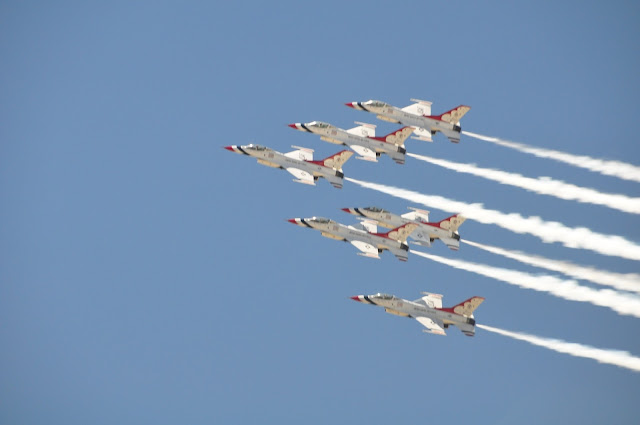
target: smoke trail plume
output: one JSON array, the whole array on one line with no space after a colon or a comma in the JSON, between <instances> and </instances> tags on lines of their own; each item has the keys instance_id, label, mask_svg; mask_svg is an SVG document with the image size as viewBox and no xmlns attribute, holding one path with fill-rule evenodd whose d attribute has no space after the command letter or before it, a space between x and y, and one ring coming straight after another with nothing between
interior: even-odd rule
<instances>
[{"instance_id":1,"label":"smoke trail plume","mask_svg":"<svg viewBox=\"0 0 640 425\"><path fill-rule=\"evenodd\" d=\"M520 287L548 293L567 300L590 303L599 306L606 307L622 315L640 317L640 297L631 294L618 292L610 289L595 289L581 285L571 280L563 280L553 276L535 275L529 273L458 260L446 258L412 250L410 252L428 259L456 268L499 280L506 283Z\"/></svg>"},{"instance_id":2,"label":"smoke trail plume","mask_svg":"<svg viewBox=\"0 0 640 425\"><path fill-rule=\"evenodd\" d=\"M624 351L597 348L586 345L578 344L555 339L544 338L524 333L508 331L493 327L477 324L476 326L482 329L515 339L525 341L531 344L547 348L556 352L568 354L572 356L593 359L600 363L609 364L629 369L636 372L640 371L640 358L634 356L628 352Z\"/></svg>"},{"instance_id":3,"label":"smoke trail plume","mask_svg":"<svg viewBox=\"0 0 640 425\"><path fill-rule=\"evenodd\" d=\"M640 198L634 198L620 194L603 193L594 189L582 187L546 177L534 178L526 177L516 173L512 173L493 169L481 168L471 164L463 164L425 156L408 153L413 158L459 172L473 175L507 185L518 187L535 193L552 196L562 199L605 206L616 210L634 214L640 214Z\"/></svg>"},{"instance_id":4,"label":"smoke trail plume","mask_svg":"<svg viewBox=\"0 0 640 425\"><path fill-rule=\"evenodd\" d=\"M360 186L384 193L416 203L454 213L460 212L469 218L485 224L493 224L520 234L529 234L537 237L546 243L561 242L565 247L590 250L603 255L615 256L633 260L640 260L640 246L620 236L600 234L586 228L570 228L561 223L545 221L539 217L524 217L516 213L507 214L496 210L485 209L481 203L469 204L433 195L426 195L400 188L362 181L344 177L345 179Z\"/></svg>"},{"instance_id":5,"label":"smoke trail plume","mask_svg":"<svg viewBox=\"0 0 640 425\"><path fill-rule=\"evenodd\" d=\"M523 144L464 131L462 133L471 137L487 141L502 146L507 147L542 158L546 158L551 159L605 175L612 176L631 181L640 182L640 167L627 163L619 161L598 159L587 156L575 155L563 152L548 149L536 148Z\"/></svg>"},{"instance_id":6,"label":"smoke trail plume","mask_svg":"<svg viewBox=\"0 0 640 425\"><path fill-rule=\"evenodd\" d=\"M463 242L480 249L518 261L532 266L544 268L551 271L559 272L577 279L585 280L602 285L609 286L618 290L631 291L640 293L640 275L635 273L628 273L626 274L600 270L590 267L578 265L565 261L555 260L529 254L523 252L507 250L502 248L478 243L467 240L461 240Z\"/></svg>"}]
</instances>

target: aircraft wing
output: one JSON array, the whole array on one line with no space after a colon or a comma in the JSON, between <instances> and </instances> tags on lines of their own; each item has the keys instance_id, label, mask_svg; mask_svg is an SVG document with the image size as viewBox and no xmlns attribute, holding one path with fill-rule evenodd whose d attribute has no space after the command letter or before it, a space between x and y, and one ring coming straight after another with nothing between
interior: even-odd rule
<instances>
[{"instance_id":1,"label":"aircraft wing","mask_svg":"<svg viewBox=\"0 0 640 425\"><path fill-rule=\"evenodd\" d=\"M401 217L414 221L419 221L428 222L429 220L429 211L425 210L418 209L410 207L411 211L402 215L401 216Z\"/></svg>"},{"instance_id":2,"label":"aircraft wing","mask_svg":"<svg viewBox=\"0 0 640 425\"><path fill-rule=\"evenodd\" d=\"M438 294L423 292L423 297L417 300L414 301L417 302L421 302L431 308L442 308L442 295Z\"/></svg>"},{"instance_id":3,"label":"aircraft wing","mask_svg":"<svg viewBox=\"0 0 640 425\"><path fill-rule=\"evenodd\" d=\"M424 332L441 335L446 335L445 330L444 332L443 326L444 326L442 322L438 320L437 322L427 317L422 316L420 317L416 317L417 321L427 328Z\"/></svg>"},{"instance_id":4,"label":"aircraft wing","mask_svg":"<svg viewBox=\"0 0 640 425\"><path fill-rule=\"evenodd\" d=\"M368 243L361 241L351 241L349 242L362 252L358 255L366 256L372 258L380 258L378 254L378 248Z\"/></svg>"},{"instance_id":5,"label":"aircraft wing","mask_svg":"<svg viewBox=\"0 0 640 425\"><path fill-rule=\"evenodd\" d=\"M362 159L370 161L377 161L377 159L376 152L373 150L364 146L358 145L351 145L350 147L357 153L362 157L358 159Z\"/></svg>"},{"instance_id":6,"label":"aircraft wing","mask_svg":"<svg viewBox=\"0 0 640 425\"><path fill-rule=\"evenodd\" d=\"M285 170L295 176L298 180L294 180L297 182L313 185L315 185L314 177L309 173L306 171L296 168L290 167Z\"/></svg>"},{"instance_id":7,"label":"aircraft wing","mask_svg":"<svg viewBox=\"0 0 640 425\"><path fill-rule=\"evenodd\" d=\"M375 137L375 131L376 125L358 122L355 123L360 125L351 129L346 130L347 133L359 136L366 137Z\"/></svg>"},{"instance_id":8,"label":"aircraft wing","mask_svg":"<svg viewBox=\"0 0 640 425\"><path fill-rule=\"evenodd\" d=\"M313 149L301 148L300 149L289 152L283 155L290 158L308 161L312 161L313 159Z\"/></svg>"},{"instance_id":9,"label":"aircraft wing","mask_svg":"<svg viewBox=\"0 0 640 425\"><path fill-rule=\"evenodd\" d=\"M432 102L422 100L414 99L410 99L416 103L412 104L401 109L406 112L417 115L423 116L427 116L431 115L431 108Z\"/></svg>"}]
</instances>

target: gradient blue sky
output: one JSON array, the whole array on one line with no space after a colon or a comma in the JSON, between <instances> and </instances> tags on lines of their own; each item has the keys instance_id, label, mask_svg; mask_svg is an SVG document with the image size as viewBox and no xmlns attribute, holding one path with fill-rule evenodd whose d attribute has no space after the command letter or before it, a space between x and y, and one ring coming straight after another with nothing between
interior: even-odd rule
<instances>
[{"instance_id":1,"label":"gradient blue sky","mask_svg":"<svg viewBox=\"0 0 640 425\"><path fill-rule=\"evenodd\" d=\"M640 373L556 353L480 330L472 339L453 329L446 338L422 334L419 324L349 300L349 296L383 291L414 300L423 291L442 293L447 306L477 294L487 298L475 315L481 324L640 354L640 321L594 305L567 301L456 270L413 255L403 264L387 253L379 261L358 257L352 247L285 222L288 217L326 216L349 224L355 220L339 208L374 205L402 213L410 203L346 183L340 191L322 181L315 187L292 183L292 176L221 149L225 145L255 142L286 152L292 144L310 147L322 158L340 150L314 136L292 131L286 123L323 120L348 129L355 120L376 123L381 135L398 127L345 107L344 102L377 98L404 107L412 97L431 100L436 113L464 103L473 107L462 122L465 130L573 153L638 163L640 9L636 2L412 2L176 2L35 2L0 3L0 141L0 422L9 424L342 423L388 424L425 422L635 424L640 416ZM640 243L639 218L605 208L558 200L449 171L409 158L403 167L384 157L376 164L351 159L344 167L347 176L433 194L618 235ZM639 185L522 154L465 136L457 146L438 135L433 144L408 140L407 151L536 176L548 176L608 192L640 196ZM460 228L463 238L615 271L639 272L638 263L560 246L469 220ZM545 273L465 245L456 253L437 243L428 253L536 273ZM434 221L449 213L431 208Z\"/></svg>"}]
</instances>

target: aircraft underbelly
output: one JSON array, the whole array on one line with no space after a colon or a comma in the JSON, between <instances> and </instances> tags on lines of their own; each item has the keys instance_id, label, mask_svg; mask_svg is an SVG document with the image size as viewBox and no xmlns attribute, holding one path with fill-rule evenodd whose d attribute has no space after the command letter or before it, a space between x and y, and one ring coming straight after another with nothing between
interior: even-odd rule
<instances>
[{"instance_id":1,"label":"aircraft underbelly","mask_svg":"<svg viewBox=\"0 0 640 425\"><path fill-rule=\"evenodd\" d=\"M332 239L343 241L344 239L343 237L330 233L325 232L321 232L321 235L327 238Z\"/></svg>"},{"instance_id":2,"label":"aircraft underbelly","mask_svg":"<svg viewBox=\"0 0 640 425\"><path fill-rule=\"evenodd\" d=\"M278 168L282 167L278 164L262 159L258 159L257 161L260 165L261 164L269 167Z\"/></svg>"}]
</instances>

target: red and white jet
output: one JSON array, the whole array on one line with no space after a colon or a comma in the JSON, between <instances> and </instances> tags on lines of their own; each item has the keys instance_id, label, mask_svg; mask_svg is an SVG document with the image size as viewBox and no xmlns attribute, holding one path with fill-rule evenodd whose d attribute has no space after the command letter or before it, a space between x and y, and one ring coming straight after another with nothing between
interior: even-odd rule
<instances>
[{"instance_id":1,"label":"red and white jet","mask_svg":"<svg viewBox=\"0 0 640 425\"><path fill-rule=\"evenodd\" d=\"M486 298L475 296L461 303L449 308L442 308L442 295L423 292L423 297L413 301L398 298L392 295L380 293L373 295L361 295L350 297L356 301L383 307L387 313L405 317L413 318L427 328L423 332L441 335L446 335L445 330L451 325L457 326L466 336L474 336L476 322L472 313Z\"/></svg>"},{"instance_id":2,"label":"red and white jet","mask_svg":"<svg viewBox=\"0 0 640 425\"><path fill-rule=\"evenodd\" d=\"M346 103L346 106L376 114L377 118L386 121L396 123L400 123L416 128L415 133L415 139L432 142L432 137L437 132L442 132L451 142L458 143L460 140L461 129L460 122L461 118L470 110L470 106L462 105L439 115L431 115L431 102L415 99L410 99L416 103L403 108L399 108L384 102L375 100L371 100L364 102L354 102Z\"/></svg>"},{"instance_id":3,"label":"red and white jet","mask_svg":"<svg viewBox=\"0 0 640 425\"><path fill-rule=\"evenodd\" d=\"M376 163L381 154L388 154L397 164L405 164L405 159L406 149L404 145L405 140L411 135L414 130L413 127L404 127L380 138L375 136L375 125L356 122L359 126L345 131L330 124L319 121L314 121L307 123L300 123L288 124L291 128L320 135L322 140L332 143L349 146L353 150L360 155L358 159L368 160Z\"/></svg>"},{"instance_id":4,"label":"red and white jet","mask_svg":"<svg viewBox=\"0 0 640 425\"><path fill-rule=\"evenodd\" d=\"M229 151L254 157L260 164L271 167L284 169L296 177L295 182L313 185L321 177L327 179L335 188L342 188L344 175L342 168L343 164L354 154L346 149L322 160L313 161L313 150L294 146L297 150L284 154L260 145L249 144L244 146L234 145L224 147Z\"/></svg>"},{"instance_id":5,"label":"red and white jet","mask_svg":"<svg viewBox=\"0 0 640 425\"><path fill-rule=\"evenodd\" d=\"M394 228L407 223L417 223L419 228L410 235L414 243L423 246L430 246L434 240L439 239L451 249L458 251L460 244L460 236L457 229L467 219L459 213L438 222L429 222L429 212L424 210L409 208L413 210L400 216L383 209L376 207L363 207L361 208L343 208L342 210L348 213L373 220L383 227L390 228Z\"/></svg>"},{"instance_id":6,"label":"red and white jet","mask_svg":"<svg viewBox=\"0 0 640 425\"><path fill-rule=\"evenodd\" d=\"M357 254L371 258L379 258L379 254L384 250L388 250L392 253L401 261L407 261L408 257L409 248L406 242L407 238L419 225L412 223L405 224L386 233L377 233L377 227L375 223L366 221L362 222L359 227L355 226L348 226L323 217L314 217L310 218L295 218L287 220L293 224L314 229L320 231L322 236L332 239L349 242L362 252Z\"/></svg>"}]
</instances>

